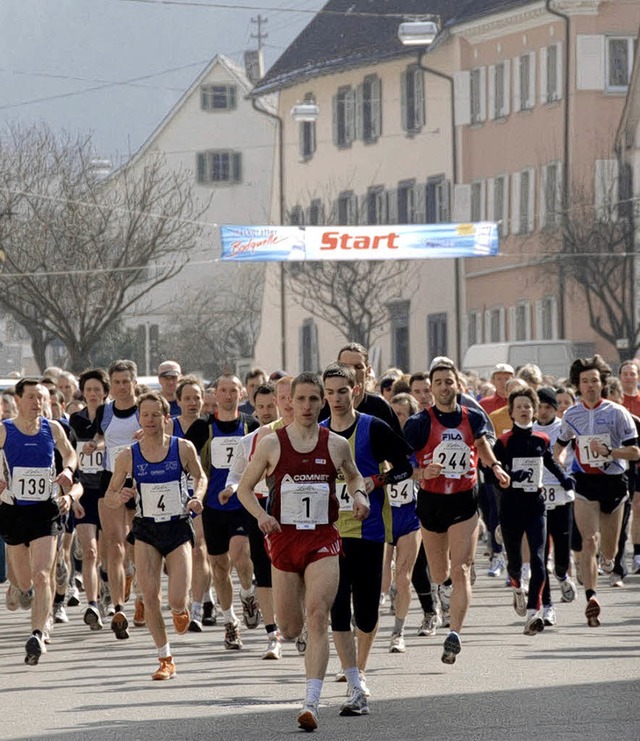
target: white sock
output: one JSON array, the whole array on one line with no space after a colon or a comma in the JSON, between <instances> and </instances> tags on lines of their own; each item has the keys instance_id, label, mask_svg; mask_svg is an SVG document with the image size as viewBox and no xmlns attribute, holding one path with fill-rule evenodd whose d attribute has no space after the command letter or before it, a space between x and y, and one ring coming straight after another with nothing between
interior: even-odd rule
<instances>
[{"instance_id":1,"label":"white sock","mask_svg":"<svg viewBox=\"0 0 640 741\"><path fill-rule=\"evenodd\" d=\"M158 649L158 657L161 658L171 657L170 645L169 643L168 643Z\"/></svg>"},{"instance_id":2,"label":"white sock","mask_svg":"<svg viewBox=\"0 0 640 741\"><path fill-rule=\"evenodd\" d=\"M306 679L306 688L305 705L314 704L314 705L319 703L323 683L323 679Z\"/></svg>"},{"instance_id":3,"label":"white sock","mask_svg":"<svg viewBox=\"0 0 640 741\"><path fill-rule=\"evenodd\" d=\"M347 680L349 688L354 689L362 689L360 679L358 666L344 669L345 676Z\"/></svg>"},{"instance_id":4,"label":"white sock","mask_svg":"<svg viewBox=\"0 0 640 741\"><path fill-rule=\"evenodd\" d=\"M212 588L209 588L208 593L205 595L207 599L203 599L203 602L210 602L215 604L215 596L214 596Z\"/></svg>"},{"instance_id":5,"label":"white sock","mask_svg":"<svg viewBox=\"0 0 640 741\"><path fill-rule=\"evenodd\" d=\"M222 610L223 617L224 623L235 623L239 622L238 621L232 605L228 610Z\"/></svg>"},{"instance_id":6,"label":"white sock","mask_svg":"<svg viewBox=\"0 0 640 741\"><path fill-rule=\"evenodd\" d=\"M246 590L241 587L240 590L240 597L244 599L255 595L255 588L252 584L252 587L248 590Z\"/></svg>"}]
</instances>

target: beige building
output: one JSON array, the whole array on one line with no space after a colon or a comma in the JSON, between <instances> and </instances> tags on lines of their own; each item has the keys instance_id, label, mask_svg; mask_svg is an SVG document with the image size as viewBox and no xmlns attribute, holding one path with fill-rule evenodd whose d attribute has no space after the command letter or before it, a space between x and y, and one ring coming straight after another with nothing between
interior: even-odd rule
<instances>
[{"instance_id":1,"label":"beige building","mask_svg":"<svg viewBox=\"0 0 640 741\"><path fill-rule=\"evenodd\" d=\"M435 354L449 354L459 359L469 344L514 340L563 338L593 342L607 359L617 358L617 348L591 330L587 306L564 269L544 261L557 246L562 217L580 212L575 203L582 198L605 205L621 196L620 187L628 187L615 155L615 138L628 92L640 14L640 4L619 0L451 1L399 2L353 3L347 15L318 14L254 89L254 97L278 92L283 141L281 182L286 220L295 223L410 223L494 220L502 223L501 257L454 261L426 261L410 266L411 281L394 297L383 297L389 305L389 320L375 344L380 369L393 364L417 371ZM286 351L288 370L319 367L332 359L345 338L337 326L303 307L286 291ZM270 266L266 285L263 329L256 348L256 359L267 366L281 365L280 267ZM396 36L399 15L435 14L441 28L437 40L420 59L431 71L418 68L416 51L402 46ZM318 105L317 122L295 123L288 112L302 100ZM342 3L329 2L324 10L344 11ZM277 200L271 218L279 219Z\"/></svg>"}]
</instances>

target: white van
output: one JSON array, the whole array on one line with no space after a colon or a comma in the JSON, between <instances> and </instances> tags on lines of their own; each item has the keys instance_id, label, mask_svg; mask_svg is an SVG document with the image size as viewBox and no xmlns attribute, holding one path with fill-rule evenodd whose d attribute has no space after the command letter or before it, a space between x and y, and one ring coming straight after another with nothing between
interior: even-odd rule
<instances>
[{"instance_id":1,"label":"white van","mask_svg":"<svg viewBox=\"0 0 640 741\"><path fill-rule=\"evenodd\" d=\"M495 365L499 363L508 363L515 369L528 363L538 365L544 374L549 374L559 378L567 378L572 362L579 357L591 357L596 350L592 342L575 342L567 340L532 340L527 341L491 343L472 345L466 350L462 365L462 371L473 371L482 377L489 378Z\"/></svg>"}]
</instances>

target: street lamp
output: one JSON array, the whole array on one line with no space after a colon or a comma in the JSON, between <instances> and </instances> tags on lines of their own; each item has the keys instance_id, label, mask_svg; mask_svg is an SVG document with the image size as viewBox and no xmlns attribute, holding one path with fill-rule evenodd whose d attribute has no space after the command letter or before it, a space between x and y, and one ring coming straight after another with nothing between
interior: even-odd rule
<instances>
[{"instance_id":1,"label":"street lamp","mask_svg":"<svg viewBox=\"0 0 640 741\"><path fill-rule=\"evenodd\" d=\"M398 37L404 46L413 46L417 48L417 65L423 71L448 81L450 89L451 150L452 176L451 180L452 190L450 201L452 204L457 180L458 159L455 120L455 98L454 77L422 63L423 55L435 40L440 31L439 24L425 19L402 22L398 29ZM454 298L456 318L456 353L458 364L462 359L461 332L461 291L460 287L461 271L461 258L454 258L455 284Z\"/></svg>"},{"instance_id":2,"label":"street lamp","mask_svg":"<svg viewBox=\"0 0 640 741\"><path fill-rule=\"evenodd\" d=\"M319 116L320 110L318 105L309 101L300 102L293 106L290 112L290 114L294 121L302 123L315 123Z\"/></svg>"}]
</instances>

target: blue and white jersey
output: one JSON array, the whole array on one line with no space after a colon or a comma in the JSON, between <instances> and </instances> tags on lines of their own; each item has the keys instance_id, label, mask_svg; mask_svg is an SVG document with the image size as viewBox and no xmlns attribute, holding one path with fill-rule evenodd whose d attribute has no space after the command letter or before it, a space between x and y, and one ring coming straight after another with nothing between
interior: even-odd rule
<instances>
[{"instance_id":1,"label":"blue and white jersey","mask_svg":"<svg viewBox=\"0 0 640 741\"><path fill-rule=\"evenodd\" d=\"M132 460L132 474L137 491L136 502L136 516L161 522L188 516L186 506L189 499L186 474L181 463L179 452L179 439L171 436L169 449L165 458L159 462L150 462L145 459L140 448L140 443L136 442L131 446Z\"/></svg>"},{"instance_id":2,"label":"blue and white jersey","mask_svg":"<svg viewBox=\"0 0 640 741\"><path fill-rule=\"evenodd\" d=\"M575 454L571 466L571 473L621 475L627 468L627 461L595 454L590 449L591 440L596 438L610 448L616 448L635 443L637 435L635 425L629 412L623 406L602 398L592 410L579 401L567 409L562 420L558 440L564 443L575 440Z\"/></svg>"},{"instance_id":3,"label":"blue and white jersey","mask_svg":"<svg viewBox=\"0 0 640 741\"><path fill-rule=\"evenodd\" d=\"M542 474L542 495L545 501L545 505L547 510L569 503L575 499L575 494L565 490L555 475L543 465ZM541 432L549 437L551 450L559 437L562 421L560 418L556 417L550 424L544 425L534 421L533 428L533 432ZM569 446L564 466L565 469L570 470L574 456L572 448Z\"/></svg>"},{"instance_id":4,"label":"blue and white jersey","mask_svg":"<svg viewBox=\"0 0 640 741\"><path fill-rule=\"evenodd\" d=\"M55 477L55 443L50 422L46 418L40 417L40 430L34 435L26 435L19 430L12 419L3 420L6 436L3 451L3 473L7 486L1 497L2 501L22 506L31 505L53 499L56 493L53 481Z\"/></svg>"},{"instance_id":5,"label":"blue and white jersey","mask_svg":"<svg viewBox=\"0 0 640 741\"><path fill-rule=\"evenodd\" d=\"M140 429L139 416L137 409L127 416L119 416L118 411L114 407L114 402L109 402L104 405L102 417L100 424L100 430L104 438L106 454L104 464L106 471L114 472L115 459L120 452L134 442L134 434Z\"/></svg>"}]
</instances>

